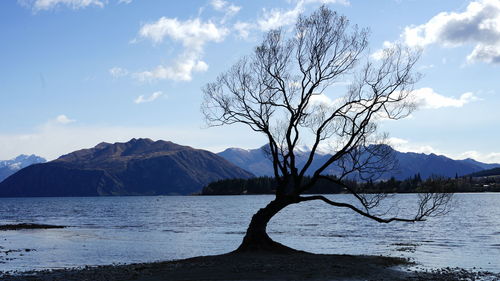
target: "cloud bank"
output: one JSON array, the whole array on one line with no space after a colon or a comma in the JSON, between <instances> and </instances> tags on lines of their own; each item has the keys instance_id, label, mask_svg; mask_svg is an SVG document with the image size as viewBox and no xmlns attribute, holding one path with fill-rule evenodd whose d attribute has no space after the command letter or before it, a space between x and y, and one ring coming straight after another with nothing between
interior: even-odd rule
<instances>
[{"instance_id":1,"label":"cloud bank","mask_svg":"<svg viewBox=\"0 0 500 281\"><path fill-rule=\"evenodd\" d=\"M419 143L414 143L408 140L400 138L394 137L389 138L389 143L392 147L401 152L411 152L429 154L433 153L439 155L444 155L450 158L458 160L469 158L485 163L500 163L500 153L493 152L491 153L484 153L473 150L457 154L447 153L435 148L431 145Z\"/></svg>"},{"instance_id":2,"label":"cloud bank","mask_svg":"<svg viewBox=\"0 0 500 281\"><path fill-rule=\"evenodd\" d=\"M487 63L500 64L500 0L482 0L480 1L474 1L469 4L464 12L459 13L453 12L442 12L430 19L427 23L415 26L406 27L402 35L403 40L410 46L414 46L425 47L432 44L437 44L446 47L456 47L468 44L473 45L474 49L467 57L467 62L483 62Z\"/></svg>"}]
</instances>

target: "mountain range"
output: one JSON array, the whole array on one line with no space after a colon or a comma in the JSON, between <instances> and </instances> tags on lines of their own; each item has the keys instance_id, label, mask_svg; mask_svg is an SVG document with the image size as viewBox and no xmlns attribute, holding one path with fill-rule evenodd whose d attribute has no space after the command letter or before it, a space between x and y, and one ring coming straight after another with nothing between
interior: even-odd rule
<instances>
[{"instance_id":1,"label":"mountain range","mask_svg":"<svg viewBox=\"0 0 500 281\"><path fill-rule=\"evenodd\" d=\"M382 179L388 179L392 177L403 180L419 173L422 179L426 179L432 176L436 176L453 177L466 175L487 169L500 167L500 164L490 164L479 162L473 159L455 160L442 155L407 152L400 152L391 148L397 162L397 169L383 175ZM255 149L229 148L217 154L240 167L258 176L273 176L272 164L265 153L265 146ZM328 159L332 155L324 152L316 155L307 175L311 175L311 171L313 171ZM296 154L296 160L298 167L302 167L306 161L309 154L309 151L303 149ZM325 174L336 174L335 166L325 171Z\"/></svg>"},{"instance_id":2,"label":"mountain range","mask_svg":"<svg viewBox=\"0 0 500 281\"><path fill-rule=\"evenodd\" d=\"M26 155L22 154L13 159L9 160L4 160L0 161L0 183L5 179L11 175L24 168L33 164L42 163L46 162L46 159L35 155Z\"/></svg>"},{"instance_id":3,"label":"mountain range","mask_svg":"<svg viewBox=\"0 0 500 281\"><path fill-rule=\"evenodd\" d=\"M209 183L216 180L231 178L249 178L255 176L211 152L180 145L166 141L153 141L149 139L133 139L128 142L122 143L101 143L92 148L79 150L62 156L55 160L45 163L32 165L20 170L0 183L0 197L62 196L91 196L114 195L185 195L198 192Z\"/></svg>"},{"instance_id":4,"label":"mountain range","mask_svg":"<svg viewBox=\"0 0 500 281\"><path fill-rule=\"evenodd\" d=\"M177 144L166 141L153 141L149 139L133 139L128 142L120 143L101 143L92 148L79 150L62 156L55 160L44 163L45 159L33 155L29 156L22 155L12 160L0 162L0 174L9 176L0 183L0 197L59 196L145 195L186 195L200 192L202 188L212 182L223 179L245 179L257 176L272 176L272 165L264 152L266 146L256 149L229 148L217 154L211 152ZM383 175L382 179L393 177L402 180L420 174L421 179L426 179L434 175L448 177L470 175L487 169L500 168L500 164L488 164L479 162L472 159L454 160L441 155L392 151L398 163L398 170ZM332 155L322 152L316 155L310 170L314 170ZM308 149L302 149L296 153L298 166L301 167L305 162L309 153ZM333 166L324 173L333 175L337 172Z\"/></svg>"}]
</instances>

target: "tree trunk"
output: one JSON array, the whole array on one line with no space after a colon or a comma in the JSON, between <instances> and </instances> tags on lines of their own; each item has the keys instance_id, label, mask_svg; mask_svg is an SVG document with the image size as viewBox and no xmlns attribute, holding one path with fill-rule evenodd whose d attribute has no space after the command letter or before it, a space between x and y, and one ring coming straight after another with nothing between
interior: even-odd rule
<instances>
[{"instance_id":1,"label":"tree trunk","mask_svg":"<svg viewBox=\"0 0 500 281\"><path fill-rule=\"evenodd\" d=\"M240 246L234 252L253 252L257 251L262 252L269 252L282 253L297 252L297 251L272 240L268 235L266 231L267 225L271 218L281 210L287 206L297 202L290 198L285 197L281 198L277 198L270 202L266 207L262 208L254 214L249 225L246 233Z\"/></svg>"}]
</instances>

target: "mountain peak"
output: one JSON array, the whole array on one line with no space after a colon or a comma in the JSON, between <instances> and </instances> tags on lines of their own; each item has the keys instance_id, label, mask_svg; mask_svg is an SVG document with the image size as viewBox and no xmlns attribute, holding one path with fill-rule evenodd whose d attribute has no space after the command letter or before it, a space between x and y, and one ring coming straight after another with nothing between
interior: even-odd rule
<instances>
[{"instance_id":1,"label":"mountain peak","mask_svg":"<svg viewBox=\"0 0 500 281\"><path fill-rule=\"evenodd\" d=\"M148 138L132 138L128 143L145 144L150 144L155 143L154 141Z\"/></svg>"},{"instance_id":2,"label":"mountain peak","mask_svg":"<svg viewBox=\"0 0 500 281\"><path fill-rule=\"evenodd\" d=\"M176 144L172 142L159 140L160 141L154 141L148 138L134 138L126 142L116 142L112 144L110 143L102 142L91 148L78 150L62 156L54 161L78 162L83 163L91 160L104 162L111 161L114 159L125 157L140 157L145 158L157 154L164 154L180 150L193 149L189 147Z\"/></svg>"},{"instance_id":3,"label":"mountain peak","mask_svg":"<svg viewBox=\"0 0 500 281\"><path fill-rule=\"evenodd\" d=\"M21 170L0 183L0 196L86 196L109 195L145 195L188 194L200 191L203 186L213 181L231 178L248 178L254 175L210 152L176 144L168 141L154 141L150 139L134 139L127 142L107 143L101 143L92 148L79 150L62 156L55 160L47 163L29 167Z\"/></svg>"},{"instance_id":4,"label":"mountain peak","mask_svg":"<svg viewBox=\"0 0 500 281\"><path fill-rule=\"evenodd\" d=\"M42 160L44 163L45 159L43 158L33 154L29 155L25 154L21 154L11 160L12 161L18 162L21 161L38 161Z\"/></svg>"},{"instance_id":5,"label":"mountain peak","mask_svg":"<svg viewBox=\"0 0 500 281\"><path fill-rule=\"evenodd\" d=\"M226 149L219 153L231 152L248 153L251 151L248 149L232 147Z\"/></svg>"},{"instance_id":6,"label":"mountain peak","mask_svg":"<svg viewBox=\"0 0 500 281\"><path fill-rule=\"evenodd\" d=\"M98 144L93 148L100 149L102 149L110 145L112 145L111 143L103 142L102 142Z\"/></svg>"}]
</instances>

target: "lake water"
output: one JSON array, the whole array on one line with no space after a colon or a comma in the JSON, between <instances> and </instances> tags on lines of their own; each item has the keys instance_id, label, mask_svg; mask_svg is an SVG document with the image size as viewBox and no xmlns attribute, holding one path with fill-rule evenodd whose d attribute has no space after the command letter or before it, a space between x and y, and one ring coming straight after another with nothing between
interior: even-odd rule
<instances>
[{"instance_id":1,"label":"lake water","mask_svg":"<svg viewBox=\"0 0 500 281\"><path fill-rule=\"evenodd\" d=\"M68 225L65 229L0 231L0 271L42 269L118 263L130 263L177 259L201 255L221 254L235 249L240 243L252 214L272 200L272 196L219 196L209 197L194 196L190 197L102 197L80 198L0 198L0 224L33 223ZM500 194L478 194L456 194L454 207L449 214L418 223L402 223L380 224L355 214L349 210L332 207L320 202L308 202L288 207L276 216L269 225L269 232L272 238L294 248L319 253L385 255L409 257L427 267L450 267L478 268L500 273ZM398 202L400 213L405 213L415 200L416 195L406 194L387 199L392 206ZM351 201L349 195L330 195L336 201Z\"/></svg>"}]
</instances>

